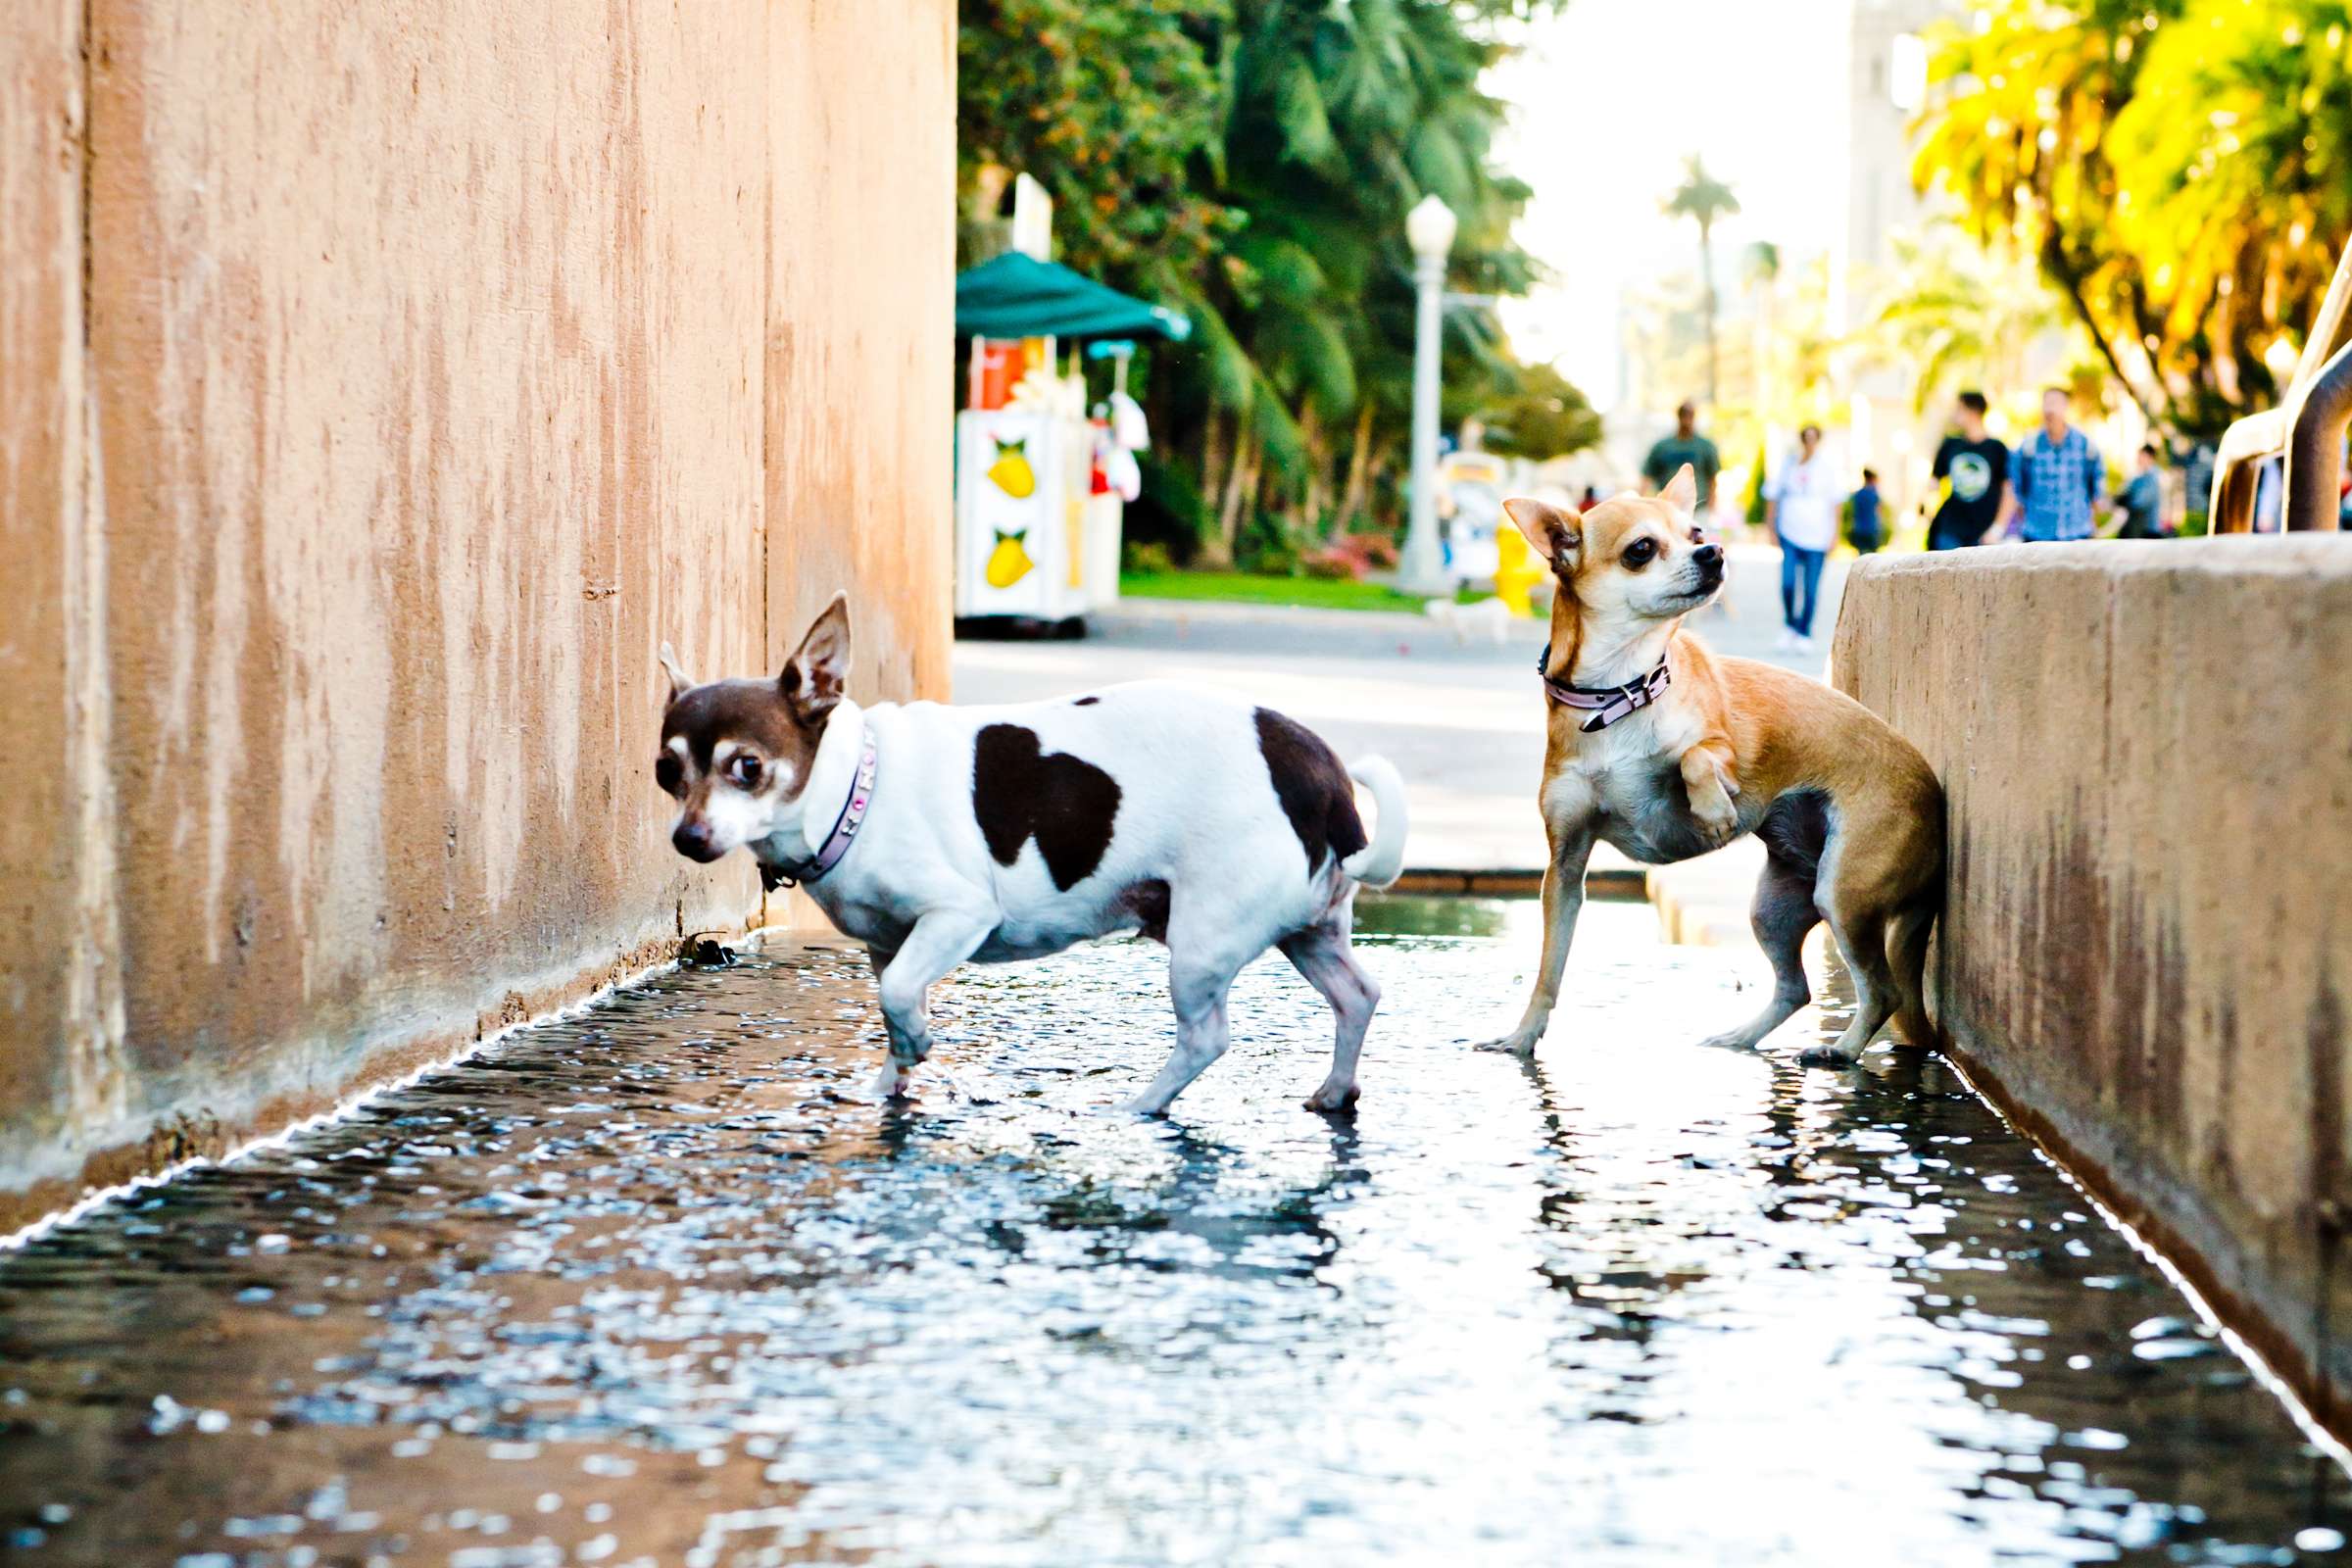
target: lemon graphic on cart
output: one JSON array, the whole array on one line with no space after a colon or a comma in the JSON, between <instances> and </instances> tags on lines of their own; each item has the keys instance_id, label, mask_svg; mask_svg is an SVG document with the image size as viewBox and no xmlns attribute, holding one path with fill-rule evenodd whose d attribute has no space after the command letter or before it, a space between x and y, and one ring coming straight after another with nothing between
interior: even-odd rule
<instances>
[{"instance_id":1,"label":"lemon graphic on cart","mask_svg":"<svg viewBox=\"0 0 2352 1568\"><path fill-rule=\"evenodd\" d=\"M986 475L1005 494L1014 499L1027 499L1035 493L1037 481L1034 470L1025 453L1026 437L1010 441L996 441L997 457L986 470Z\"/></svg>"},{"instance_id":2,"label":"lemon graphic on cart","mask_svg":"<svg viewBox=\"0 0 2352 1568\"><path fill-rule=\"evenodd\" d=\"M993 530L997 542L988 560L984 574L986 582L993 588L1004 589L1011 586L1033 569L1035 564L1023 548L1027 528L1014 531ZM1028 472L1024 463L1023 473Z\"/></svg>"}]
</instances>

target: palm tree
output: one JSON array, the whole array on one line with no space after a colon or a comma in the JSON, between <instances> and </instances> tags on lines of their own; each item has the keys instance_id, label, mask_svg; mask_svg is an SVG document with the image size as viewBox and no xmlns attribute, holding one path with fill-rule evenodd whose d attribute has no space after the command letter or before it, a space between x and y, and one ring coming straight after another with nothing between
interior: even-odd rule
<instances>
[{"instance_id":1,"label":"palm tree","mask_svg":"<svg viewBox=\"0 0 2352 1568\"><path fill-rule=\"evenodd\" d=\"M1160 0L1121 7L1091 0L961 0L958 155L974 187L986 163L1031 168L1054 188L1064 258L1110 284L1183 309L1195 325L1190 343L1154 353L1144 385L1158 442L1151 487L1167 522L1190 531L1202 561L1220 564L1252 548L1309 545L1332 527L1393 517L1410 419L1416 304L1403 217L1426 193L1441 196L1460 220L1447 281L1468 293L1524 294L1539 270L1510 232L1531 192L1498 166L1492 148L1505 112L1480 85L1505 47L1492 25L1559 0ZM1493 312L1461 309L1446 316L1444 416L1449 419L1531 391Z\"/></svg>"},{"instance_id":2,"label":"palm tree","mask_svg":"<svg viewBox=\"0 0 2352 1568\"><path fill-rule=\"evenodd\" d=\"M1300 5L1289 0L1237 0L1219 24L1224 124L1212 161L1219 203L1248 216L1195 290L1176 292L1196 320L1207 410L1202 469L1214 512L1201 540L1203 560L1229 563L1262 501L1295 533L1351 519L1365 508L1386 452L1401 443L1408 421L1413 302L1402 218L1424 194L1440 194L1462 222L1450 276L1459 284L1502 294L1523 291L1534 269L1508 232L1529 192L1492 164L1490 147L1503 112L1479 86L1498 48L1464 25L1458 8L1398 0L1359 0L1348 6ZM1465 313L1447 320L1448 397L1482 397L1518 372L1491 317Z\"/></svg>"},{"instance_id":3,"label":"palm tree","mask_svg":"<svg viewBox=\"0 0 2352 1568\"><path fill-rule=\"evenodd\" d=\"M1921 233L1893 235L1892 286L1885 293L1876 325L1866 341L1865 353L1886 367L1913 376L1915 411L1921 411L1957 382L1980 381L1995 389L2024 387L2032 350L2054 333L2063 335L2068 356L2078 351L2077 323L2058 296L2040 277L2031 258L1982 247L1955 225L1939 224Z\"/></svg>"},{"instance_id":4,"label":"palm tree","mask_svg":"<svg viewBox=\"0 0 2352 1568\"><path fill-rule=\"evenodd\" d=\"M1691 218L1698 227L1708 371L1708 401L1711 407L1718 401L1718 356L1716 339L1718 301L1711 260L1711 229L1718 220L1739 214L1740 207L1731 187L1707 173L1698 154L1687 157L1685 178L1664 202L1664 211L1670 216Z\"/></svg>"}]
</instances>

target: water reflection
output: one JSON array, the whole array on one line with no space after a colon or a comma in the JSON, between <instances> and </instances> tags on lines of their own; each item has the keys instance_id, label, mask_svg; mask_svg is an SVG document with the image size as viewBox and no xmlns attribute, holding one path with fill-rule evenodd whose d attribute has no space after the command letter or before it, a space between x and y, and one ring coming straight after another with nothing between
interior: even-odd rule
<instances>
[{"instance_id":1,"label":"water reflection","mask_svg":"<svg viewBox=\"0 0 2352 1568\"><path fill-rule=\"evenodd\" d=\"M1496 937L1507 931L1532 908L1532 901L1399 894L1360 893L1355 907L1355 930L1358 938L1415 936L1444 937Z\"/></svg>"},{"instance_id":2,"label":"water reflection","mask_svg":"<svg viewBox=\"0 0 2352 1568\"><path fill-rule=\"evenodd\" d=\"M816 947L666 978L426 1082L299 1145L136 1196L0 1262L0 1555L62 1564L1404 1561L1971 1563L1999 1559L2289 1562L2336 1554L2343 1480L2146 1262L1936 1059L1883 1054L1851 1074L1793 1067L1802 1029L1839 1026L1836 1003L1756 1056L1689 1044L1750 1005L1735 962L1652 946L1646 907L1589 907L1574 989L1535 1064L1465 1053L1456 1042L1516 1006L1533 950L1529 904L1379 917L1417 930L1367 944L1388 992L1352 1125L1298 1110L1327 1057L1327 1012L1278 962L1243 977L1233 1052L1157 1126L1100 1113L1153 1072L1170 1043L1157 950L1120 944L957 981L940 997L940 1072L908 1110L860 1100L877 1047L862 958Z\"/></svg>"}]
</instances>

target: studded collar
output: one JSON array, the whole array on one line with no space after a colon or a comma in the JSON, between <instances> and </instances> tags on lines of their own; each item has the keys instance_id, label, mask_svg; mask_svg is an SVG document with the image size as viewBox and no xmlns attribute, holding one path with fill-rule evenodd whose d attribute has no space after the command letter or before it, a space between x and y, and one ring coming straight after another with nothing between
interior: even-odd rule
<instances>
[{"instance_id":1,"label":"studded collar","mask_svg":"<svg viewBox=\"0 0 2352 1568\"><path fill-rule=\"evenodd\" d=\"M877 744L870 726L861 725L861 755L855 779L831 831L814 856L807 860L760 861L762 886L771 891L812 881L829 871L846 856L870 808L877 772Z\"/></svg>"},{"instance_id":2,"label":"studded collar","mask_svg":"<svg viewBox=\"0 0 2352 1568\"><path fill-rule=\"evenodd\" d=\"M1580 727L1582 733L1594 733L1658 701L1671 682L1668 659L1664 655L1650 671L1624 684L1602 688L1582 688L1554 678L1548 672L1550 646L1547 642L1536 664L1548 701L1557 706L1592 713Z\"/></svg>"}]
</instances>

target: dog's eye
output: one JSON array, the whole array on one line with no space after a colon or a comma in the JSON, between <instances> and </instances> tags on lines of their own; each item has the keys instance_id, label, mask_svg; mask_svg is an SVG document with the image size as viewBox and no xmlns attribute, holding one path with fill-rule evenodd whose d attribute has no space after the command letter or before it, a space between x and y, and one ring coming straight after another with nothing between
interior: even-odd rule
<instances>
[{"instance_id":1,"label":"dog's eye","mask_svg":"<svg viewBox=\"0 0 2352 1568\"><path fill-rule=\"evenodd\" d=\"M655 776L658 787L673 796L678 795L682 779L682 767L674 754L664 753L658 757L655 766Z\"/></svg>"},{"instance_id":2,"label":"dog's eye","mask_svg":"<svg viewBox=\"0 0 2352 1568\"><path fill-rule=\"evenodd\" d=\"M748 754L739 754L729 762L728 775L733 782L745 788L757 788L762 774L761 763L758 758Z\"/></svg>"},{"instance_id":3,"label":"dog's eye","mask_svg":"<svg viewBox=\"0 0 2352 1568\"><path fill-rule=\"evenodd\" d=\"M1655 557L1657 547L1653 540L1643 538L1636 541L1626 550L1622 559L1629 568L1640 569Z\"/></svg>"}]
</instances>

